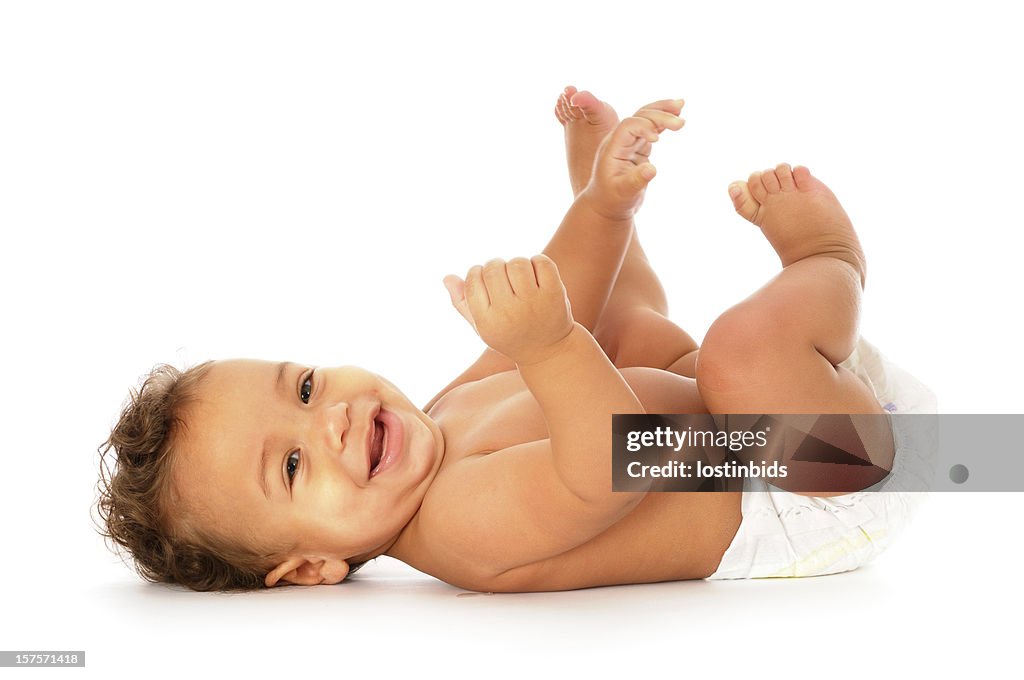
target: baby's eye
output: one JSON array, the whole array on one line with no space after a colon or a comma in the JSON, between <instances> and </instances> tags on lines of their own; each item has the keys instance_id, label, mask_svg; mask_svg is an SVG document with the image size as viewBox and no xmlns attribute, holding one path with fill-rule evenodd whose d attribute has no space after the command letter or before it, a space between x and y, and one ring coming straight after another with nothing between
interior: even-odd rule
<instances>
[{"instance_id":1,"label":"baby's eye","mask_svg":"<svg viewBox=\"0 0 1024 680\"><path fill-rule=\"evenodd\" d=\"M302 382L300 390L300 398L302 402L308 404L312 392L313 384L313 371Z\"/></svg>"},{"instance_id":2,"label":"baby's eye","mask_svg":"<svg viewBox=\"0 0 1024 680\"><path fill-rule=\"evenodd\" d=\"M289 485L291 485L294 475L298 465L298 459L299 451L297 450L288 455L286 467L286 472L289 481Z\"/></svg>"}]
</instances>

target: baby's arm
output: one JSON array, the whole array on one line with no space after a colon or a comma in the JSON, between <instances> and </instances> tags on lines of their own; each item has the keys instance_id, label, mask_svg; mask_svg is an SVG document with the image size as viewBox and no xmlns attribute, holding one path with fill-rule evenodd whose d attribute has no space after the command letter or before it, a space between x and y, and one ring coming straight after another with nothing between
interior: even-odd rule
<instances>
[{"instance_id":1,"label":"baby's arm","mask_svg":"<svg viewBox=\"0 0 1024 680\"><path fill-rule=\"evenodd\" d=\"M574 319L593 333L614 285L631 237L634 214L642 201L645 188L656 172L648 160L652 146L664 129L678 130L684 125L679 115L682 105L682 100L662 100L647 105L619 123L599 147L591 181L573 203L555 234L543 252L555 261L571 302Z\"/></svg>"},{"instance_id":2,"label":"baby's arm","mask_svg":"<svg viewBox=\"0 0 1024 680\"><path fill-rule=\"evenodd\" d=\"M645 413L642 404L586 328L572 319L556 265L543 254L532 259L494 260L469 270L457 308L492 348L514 360L526 385L537 400L547 422L550 438L464 459L450 469L436 496L444 499L421 516L421 524L440 541L438 562L447 580L469 587L488 588L517 569L555 556L580 545L618 521L642 500L645 492L612 492L611 455L611 413Z\"/></svg>"},{"instance_id":3,"label":"baby's arm","mask_svg":"<svg viewBox=\"0 0 1024 680\"><path fill-rule=\"evenodd\" d=\"M596 533L619 519L643 499L643 493L612 492L611 439L611 414L645 414L642 404L592 335L577 322L557 351L535 363L518 363L520 375L541 408L548 427L555 470L563 483L582 502L581 515Z\"/></svg>"},{"instance_id":4,"label":"baby's arm","mask_svg":"<svg viewBox=\"0 0 1024 680\"><path fill-rule=\"evenodd\" d=\"M514 361L525 384L536 399L548 425L555 470L565 487L593 512L617 514L638 502L643 493L612 493L610 455L611 413L644 413L641 403L589 331L574 319L557 266L550 258L540 255L529 260L518 257L507 263L497 258L470 269L463 287L464 298L456 306L490 347Z\"/></svg>"}]
</instances>

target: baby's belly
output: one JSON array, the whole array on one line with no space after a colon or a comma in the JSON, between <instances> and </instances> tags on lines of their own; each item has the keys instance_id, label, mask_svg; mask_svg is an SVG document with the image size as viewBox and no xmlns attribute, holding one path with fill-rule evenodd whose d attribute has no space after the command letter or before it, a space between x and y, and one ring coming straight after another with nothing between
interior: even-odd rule
<instances>
[{"instance_id":1,"label":"baby's belly","mask_svg":"<svg viewBox=\"0 0 1024 680\"><path fill-rule=\"evenodd\" d=\"M631 513L600 534L573 549L546 561L522 589L555 590L617 584L700 578L713 574L740 524L741 494L724 492L649 493ZM465 416L458 441L449 441L458 447L453 459L548 438L548 430L540 407L515 371L480 380L474 391L464 392L462 407L452 403L453 410ZM621 372L649 413L684 413L704 410L693 381L661 370L626 368ZM611 465L610 448L601 464Z\"/></svg>"}]
</instances>

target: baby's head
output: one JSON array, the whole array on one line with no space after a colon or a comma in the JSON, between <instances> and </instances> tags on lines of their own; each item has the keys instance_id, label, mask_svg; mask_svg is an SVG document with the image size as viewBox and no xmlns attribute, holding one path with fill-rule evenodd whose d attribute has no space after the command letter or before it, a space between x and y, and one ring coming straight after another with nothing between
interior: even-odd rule
<instances>
[{"instance_id":1,"label":"baby's head","mask_svg":"<svg viewBox=\"0 0 1024 680\"><path fill-rule=\"evenodd\" d=\"M443 459L444 443L439 427L392 384L374 373L350 366L329 369L253 360L210 361L182 372L170 366L159 365L132 394L101 453L116 451L116 471L102 462L99 508L107 536L132 553L139 574L153 582L177 583L196 590L242 590L287 583L306 584L339 583L363 563L383 553L397 542L417 511Z\"/></svg>"}]
</instances>

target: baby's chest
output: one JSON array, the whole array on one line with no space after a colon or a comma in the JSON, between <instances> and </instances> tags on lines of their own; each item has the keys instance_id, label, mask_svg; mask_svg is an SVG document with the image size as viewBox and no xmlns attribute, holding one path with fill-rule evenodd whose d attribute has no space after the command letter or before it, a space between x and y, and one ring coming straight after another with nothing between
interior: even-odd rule
<instances>
[{"instance_id":1,"label":"baby's chest","mask_svg":"<svg viewBox=\"0 0 1024 680\"><path fill-rule=\"evenodd\" d=\"M454 388L435 404L429 415L441 428L446 444L444 466L470 455L492 452L525 443L550 438L548 427L539 404L523 381L518 371L508 371ZM694 413L707 412L694 381L665 371L639 367L621 369L622 376L641 402L648 413Z\"/></svg>"},{"instance_id":2,"label":"baby's chest","mask_svg":"<svg viewBox=\"0 0 1024 680\"><path fill-rule=\"evenodd\" d=\"M602 533L576 547L543 562L543 568L525 575L522 587L528 590L555 590L621 583L633 583L703 577L713 572L738 527L741 494L650 493L634 510ZM539 405L517 372L506 372L455 388L441 399L429 413L441 429L445 439L444 468L466 457L500 450L549 437L547 425ZM703 411L694 381L661 371L625 368L621 373L649 413L684 413ZM444 579L444 570L435 563L436 573L425 565L419 567ZM610 461L610 447L600 460ZM432 499L444 504L443 494Z\"/></svg>"},{"instance_id":3,"label":"baby's chest","mask_svg":"<svg viewBox=\"0 0 1024 680\"><path fill-rule=\"evenodd\" d=\"M471 455L490 452L549 437L547 426L538 403L523 382L517 371L508 371L455 388L437 404L430 414L442 431L445 441L445 464Z\"/></svg>"}]
</instances>

